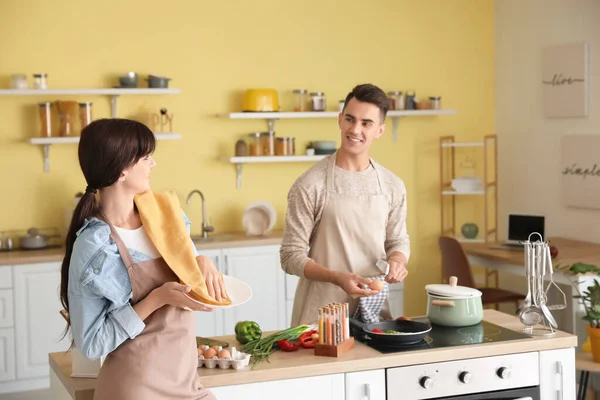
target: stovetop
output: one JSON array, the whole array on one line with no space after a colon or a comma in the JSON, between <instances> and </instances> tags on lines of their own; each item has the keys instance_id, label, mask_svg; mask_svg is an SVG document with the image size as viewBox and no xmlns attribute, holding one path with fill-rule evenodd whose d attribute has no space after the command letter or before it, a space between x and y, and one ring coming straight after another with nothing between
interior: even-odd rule
<instances>
[{"instance_id":1,"label":"stovetop","mask_svg":"<svg viewBox=\"0 0 600 400\"><path fill-rule=\"evenodd\" d=\"M474 344L497 342L531 338L531 336L524 333L513 331L486 321L480 323L475 325L464 327L448 327L432 324L425 318L415 318L414 321L430 324L432 328L423 341L413 344L388 346L374 345L364 331L357 329L351 329L351 334L357 340L382 353L390 353L441 348Z\"/></svg>"}]
</instances>

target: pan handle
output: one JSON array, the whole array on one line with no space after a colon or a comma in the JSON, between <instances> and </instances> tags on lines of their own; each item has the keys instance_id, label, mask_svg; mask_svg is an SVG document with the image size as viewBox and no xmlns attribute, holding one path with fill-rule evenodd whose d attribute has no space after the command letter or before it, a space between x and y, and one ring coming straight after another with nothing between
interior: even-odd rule
<instances>
[{"instance_id":1,"label":"pan handle","mask_svg":"<svg viewBox=\"0 0 600 400\"><path fill-rule=\"evenodd\" d=\"M455 305L454 301L448 300L435 300L435 299L431 301L432 306L433 305L445 307L454 307Z\"/></svg>"}]
</instances>

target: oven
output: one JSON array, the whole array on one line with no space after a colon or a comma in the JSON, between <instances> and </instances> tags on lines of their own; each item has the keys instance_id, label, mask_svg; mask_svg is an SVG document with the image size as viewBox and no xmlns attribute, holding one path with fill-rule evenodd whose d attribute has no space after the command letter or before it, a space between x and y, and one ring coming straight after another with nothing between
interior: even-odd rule
<instances>
[{"instance_id":1,"label":"oven","mask_svg":"<svg viewBox=\"0 0 600 400\"><path fill-rule=\"evenodd\" d=\"M388 400L415 399L472 400L478 399L517 400L540 400L539 363L539 352L534 352L441 362L428 363L386 369L386 388Z\"/></svg>"}]
</instances>

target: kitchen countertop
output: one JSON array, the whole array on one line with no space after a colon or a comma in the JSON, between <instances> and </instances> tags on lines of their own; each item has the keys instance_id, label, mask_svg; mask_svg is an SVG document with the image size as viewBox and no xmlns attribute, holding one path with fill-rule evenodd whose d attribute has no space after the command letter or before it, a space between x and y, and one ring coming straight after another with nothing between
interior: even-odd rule
<instances>
[{"instance_id":1,"label":"kitchen countertop","mask_svg":"<svg viewBox=\"0 0 600 400\"><path fill-rule=\"evenodd\" d=\"M273 231L269 235L258 237L250 237L242 232L225 233L209 234L208 239L197 239L193 236L195 244L198 250L204 250L226 248L255 246L274 245L280 245L283 237L283 231ZM0 252L0 267L27 264L62 261L64 257L64 247L56 247L39 250L22 250L4 251Z\"/></svg>"},{"instance_id":2,"label":"kitchen countertop","mask_svg":"<svg viewBox=\"0 0 600 400\"><path fill-rule=\"evenodd\" d=\"M387 354L383 354L357 341L353 350L338 358L314 356L313 351L304 349L291 353L278 351L269 357L270 362L259 363L254 369L235 370L209 369L204 367L197 369L204 387L215 387L332 374L378 369L401 366L475 358L508 354L576 347L578 337L559 331L553 337L537 337L500 342L494 342L475 345L456 346L444 348ZM91 399L97 379L83 378L71 378L71 358L69 352L49 353L51 368L74 399L80 400ZM520 332L523 326L517 317L494 310L484 310L484 320ZM233 336L214 337L227 342L232 346L239 347Z\"/></svg>"}]
</instances>

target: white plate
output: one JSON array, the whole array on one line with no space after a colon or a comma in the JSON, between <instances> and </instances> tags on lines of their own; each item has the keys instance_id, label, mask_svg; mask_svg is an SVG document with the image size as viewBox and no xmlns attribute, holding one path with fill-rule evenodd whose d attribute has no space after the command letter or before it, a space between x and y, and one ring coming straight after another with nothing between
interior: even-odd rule
<instances>
[{"instance_id":1,"label":"white plate","mask_svg":"<svg viewBox=\"0 0 600 400\"><path fill-rule=\"evenodd\" d=\"M273 205L267 202L263 201L258 201L250 204L246 207L245 211L255 207L262 209L269 217L269 221L267 231L270 232L273 228L276 222L277 216L276 211Z\"/></svg>"},{"instance_id":2,"label":"white plate","mask_svg":"<svg viewBox=\"0 0 600 400\"><path fill-rule=\"evenodd\" d=\"M223 275L223 278L225 285L226 290L232 302L228 305L221 306L204 303L198 300L191 297L184 293L191 300L197 303L202 304L208 307L217 309L220 308L232 308L243 304L250 300L252 296L252 291L249 285L243 281L237 278L225 275Z\"/></svg>"}]
</instances>

